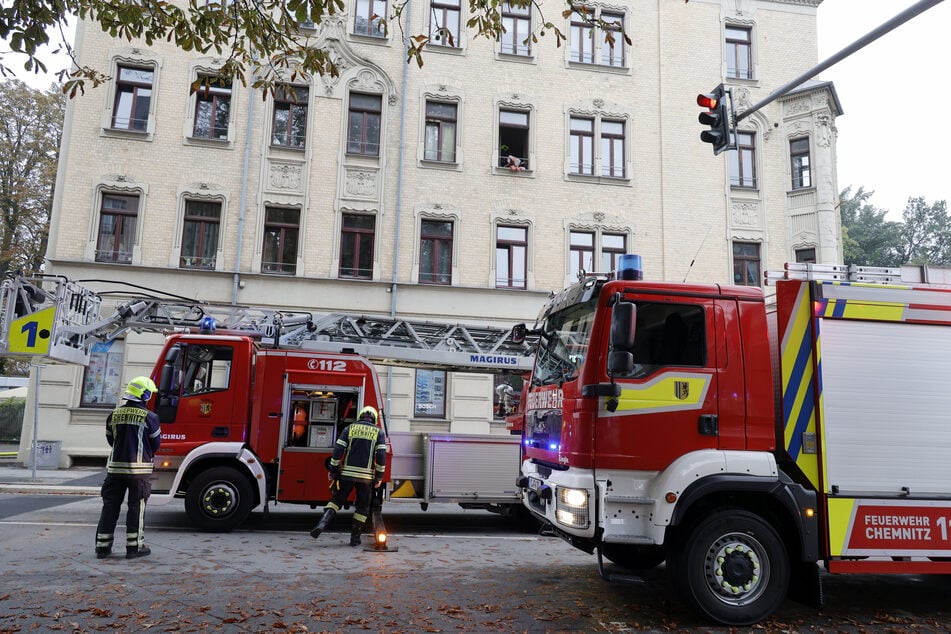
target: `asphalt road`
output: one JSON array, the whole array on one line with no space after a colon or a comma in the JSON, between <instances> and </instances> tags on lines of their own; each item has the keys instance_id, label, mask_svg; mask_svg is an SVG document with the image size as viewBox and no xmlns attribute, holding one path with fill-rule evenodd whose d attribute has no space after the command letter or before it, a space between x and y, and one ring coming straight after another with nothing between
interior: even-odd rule
<instances>
[{"instance_id":1,"label":"asphalt road","mask_svg":"<svg viewBox=\"0 0 951 634\"><path fill-rule=\"evenodd\" d=\"M385 517L395 551L382 553L347 547L349 513L343 513L329 532L316 541L307 534L320 512L281 504L267 515L257 511L243 528L225 535L191 530L181 504L148 508L146 539L154 554L131 562L117 555L99 561L93 555L93 536L101 502L94 497L0 494L0 531L5 573L0 579L0 633L61 630L73 632L120 631L201 632L211 630L242 632L719 632L950 632L949 577L825 576L826 608L820 611L788 601L773 618L753 628L714 628L689 611L675 596L662 567L648 573L640 585L610 584L599 578L595 558L570 547L559 539L521 530L506 519L484 512L437 505L424 513L415 508L389 504Z\"/></svg>"}]
</instances>

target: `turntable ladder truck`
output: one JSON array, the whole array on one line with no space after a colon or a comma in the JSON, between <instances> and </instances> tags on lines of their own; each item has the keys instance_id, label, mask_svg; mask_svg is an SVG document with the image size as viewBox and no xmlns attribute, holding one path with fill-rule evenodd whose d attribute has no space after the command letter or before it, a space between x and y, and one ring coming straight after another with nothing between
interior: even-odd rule
<instances>
[{"instance_id":1,"label":"turntable ladder truck","mask_svg":"<svg viewBox=\"0 0 951 634\"><path fill-rule=\"evenodd\" d=\"M374 363L461 372L494 373L527 371L532 361L531 341L513 341L511 329L348 314L325 314L212 304L125 291L113 313L103 316L103 295L64 277L15 275L2 282L0 352L86 365L93 343L115 339L129 331L165 332L166 340L151 375L160 389L149 405L162 419L162 444L156 459L153 505L182 497L190 520L200 528L225 531L241 524L255 507L278 503L306 504L314 508L329 500L327 463L337 436L363 406L370 405L383 412L384 398ZM520 493L515 483L521 457L519 438L512 435L390 432L386 481L393 500L421 503L447 502L499 512L522 511Z\"/></svg>"}]
</instances>

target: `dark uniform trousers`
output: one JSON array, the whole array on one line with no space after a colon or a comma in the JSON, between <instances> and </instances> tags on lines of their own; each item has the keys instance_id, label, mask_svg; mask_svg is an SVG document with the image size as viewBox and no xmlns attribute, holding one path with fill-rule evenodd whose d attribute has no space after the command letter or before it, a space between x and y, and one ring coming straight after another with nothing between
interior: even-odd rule
<instances>
[{"instance_id":1,"label":"dark uniform trousers","mask_svg":"<svg viewBox=\"0 0 951 634\"><path fill-rule=\"evenodd\" d=\"M121 510L122 504L128 494L128 507L126 519L126 551L138 550L144 544L144 518L146 503L151 491L151 474L123 475L110 473L106 475L101 491L103 507L96 535L96 548L107 550L113 546L113 536Z\"/></svg>"}]
</instances>

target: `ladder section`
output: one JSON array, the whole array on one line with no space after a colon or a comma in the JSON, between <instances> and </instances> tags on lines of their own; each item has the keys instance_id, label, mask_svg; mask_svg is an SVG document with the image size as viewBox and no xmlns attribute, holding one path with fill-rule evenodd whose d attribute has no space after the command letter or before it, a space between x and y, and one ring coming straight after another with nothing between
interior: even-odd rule
<instances>
[{"instance_id":1,"label":"ladder section","mask_svg":"<svg viewBox=\"0 0 951 634\"><path fill-rule=\"evenodd\" d=\"M199 302L118 282L106 283L137 289L96 293L86 286L61 276L17 275L4 280L0 289L0 354L35 356L86 366L93 341L110 341L128 332L163 332L177 329L211 334L220 331L257 337L263 345L326 352L356 353L378 364L488 373L531 371L535 334L513 340L513 328L468 325L338 313L326 314ZM123 300L110 315L102 316L102 295L120 296Z\"/></svg>"},{"instance_id":2,"label":"ladder section","mask_svg":"<svg viewBox=\"0 0 951 634\"><path fill-rule=\"evenodd\" d=\"M774 284L780 280L860 282L871 284L899 284L903 282L901 268L852 265L836 265L805 263L787 263L783 271L766 271L766 285Z\"/></svg>"},{"instance_id":3,"label":"ladder section","mask_svg":"<svg viewBox=\"0 0 951 634\"><path fill-rule=\"evenodd\" d=\"M316 317L310 329L301 333L300 348L308 350L356 353L378 364L443 369L450 371L489 373L518 372L528 371L532 369L535 336L516 343L512 337L512 328L468 325L342 314L330 314Z\"/></svg>"}]
</instances>

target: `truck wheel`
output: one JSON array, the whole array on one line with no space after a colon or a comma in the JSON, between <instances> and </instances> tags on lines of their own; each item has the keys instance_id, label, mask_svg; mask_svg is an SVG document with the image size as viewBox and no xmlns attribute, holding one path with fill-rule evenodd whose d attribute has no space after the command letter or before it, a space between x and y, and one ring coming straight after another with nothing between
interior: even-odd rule
<instances>
[{"instance_id":1,"label":"truck wheel","mask_svg":"<svg viewBox=\"0 0 951 634\"><path fill-rule=\"evenodd\" d=\"M716 512L704 519L680 541L681 549L673 566L669 566L673 580L687 603L711 620L730 626L747 626L762 620L775 611L785 599L789 585L789 561L783 542L771 526L755 514L738 509Z\"/></svg>"},{"instance_id":2,"label":"truck wheel","mask_svg":"<svg viewBox=\"0 0 951 634\"><path fill-rule=\"evenodd\" d=\"M251 485L247 478L237 470L231 467L215 467L199 474L189 485L185 500L186 512L194 525L202 529L218 531L227 531L237 527L245 521L249 515L253 504L253 493Z\"/></svg>"},{"instance_id":3,"label":"truck wheel","mask_svg":"<svg viewBox=\"0 0 951 634\"><path fill-rule=\"evenodd\" d=\"M647 570L655 568L665 560L665 554L663 548L659 546L649 546L606 544L601 544L602 555L615 564L630 570Z\"/></svg>"}]
</instances>

